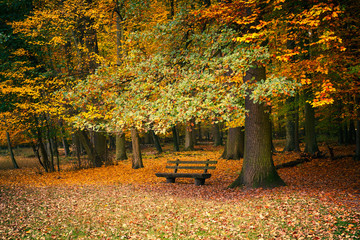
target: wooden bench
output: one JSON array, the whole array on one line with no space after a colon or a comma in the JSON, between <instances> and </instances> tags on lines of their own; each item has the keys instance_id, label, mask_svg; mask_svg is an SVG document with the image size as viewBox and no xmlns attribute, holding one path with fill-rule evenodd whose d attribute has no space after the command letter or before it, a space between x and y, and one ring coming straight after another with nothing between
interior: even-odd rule
<instances>
[{"instance_id":1,"label":"wooden bench","mask_svg":"<svg viewBox=\"0 0 360 240\"><path fill-rule=\"evenodd\" d=\"M169 169L174 169L174 172L168 173L156 173L157 178L158 177L165 177L167 183L175 183L175 179L178 178L194 178L195 180L195 185L199 186L200 185L204 185L206 179L211 177L211 174L207 173L208 169L213 169L217 168L214 166L210 166L210 164L215 164L218 162L216 161L212 161L208 160L204 161L184 161L177 160L173 161L169 161L166 163L171 164L175 164L173 165L169 165L165 167ZM200 170L204 170L203 173L178 173L179 168L180 169Z\"/></svg>"}]
</instances>

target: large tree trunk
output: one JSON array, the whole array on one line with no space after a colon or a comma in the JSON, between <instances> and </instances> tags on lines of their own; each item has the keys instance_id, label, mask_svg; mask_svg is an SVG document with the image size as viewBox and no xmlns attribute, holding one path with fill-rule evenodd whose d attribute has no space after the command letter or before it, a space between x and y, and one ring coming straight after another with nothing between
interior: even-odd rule
<instances>
[{"instance_id":1,"label":"large tree trunk","mask_svg":"<svg viewBox=\"0 0 360 240\"><path fill-rule=\"evenodd\" d=\"M233 159L238 160L244 156L244 132L241 127L237 127L235 128L229 128L228 133L227 139L223 154L222 154L221 158L226 159Z\"/></svg>"},{"instance_id":2,"label":"large tree trunk","mask_svg":"<svg viewBox=\"0 0 360 240\"><path fill-rule=\"evenodd\" d=\"M175 151L177 152L180 151L179 142L179 137L178 132L176 126L173 126L172 129L173 138L174 150Z\"/></svg>"},{"instance_id":3,"label":"large tree trunk","mask_svg":"<svg viewBox=\"0 0 360 240\"><path fill-rule=\"evenodd\" d=\"M279 176L274 166L271 149L271 125L268 110L263 103L255 103L246 95L245 104L245 109L249 111L245 119L245 151L243 164L240 175L229 187L247 186L253 188L263 187L264 188L269 188L286 185ZM244 78L244 82L252 82L252 80L259 81L266 78L265 68L260 66L253 67L248 70Z\"/></svg>"},{"instance_id":4,"label":"large tree trunk","mask_svg":"<svg viewBox=\"0 0 360 240\"><path fill-rule=\"evenodd\" d=\"M195 149L194 146L195 146L194 131L194 125L192 121L191 122L187 124L185 132L185 151L191 151Z\"/></svg>"},{"instance_id":5,"label":"large tree trunk","mask_svg":"<svg viewBox=\"0 0 360 240\"><path fill-rule=\"evenodd\" d=\"M116 155L115 159L118 161L121 160L125 160L127 159L126 148L126 143L125 134L123 133L116 135Z\"/></svg>"},{"instance_id":6,"label":"large tree trunk","mask_svg":"<svg viewBox=\"0 0 360 240\"><path fill-rule=\"evenodd\" d=\"M134 169L143 168L142 156L141 154L140 141L138 133L136 129L134 128L131 129L132 145L132 150L133 154L132 161L132 168Z\"/></svg>"},{"instance_id":7,"label":"large tree trunk","mask_svg":"<svg viewBox=\"0 0 360 240\"><path fill-rule=\"evenodd\" d=\"M221 146L222 144L222 139L220 129L220 127L218 123L217 124L213 124L212 126L212 130L214 142L214 146Z\"/></svg>"},{"instance_id":8,"label":"large tree trunk","mask_svg":"<svg viewBox=\"0 0 360 240\"><path fill-rule=\"evenodd\" d=\"M310 105L311 104L306 102L305 105L305 152L307 153L314 154L319 151L318 145L317 144L315 128L315 113L314 108Z\"/></svg>"},{"instance_id":9,"label":"large tree trunk","mask_svg":"<svg viewBox=\"0 0 360 240\"><path fill-rule=\"evenodd\" d=\"M8 131L6 131L6 135L8 146L8 148L10 155L12 163L13 163L14 169L19 169L19 167L16 161L13 151L11 144L11 141L10 136Z\"/></svg>"}]
</instances>

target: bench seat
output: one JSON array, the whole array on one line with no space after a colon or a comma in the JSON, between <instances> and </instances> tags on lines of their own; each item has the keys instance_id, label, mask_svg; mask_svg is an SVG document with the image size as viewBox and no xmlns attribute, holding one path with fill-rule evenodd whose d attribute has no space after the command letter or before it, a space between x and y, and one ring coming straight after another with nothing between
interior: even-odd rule
<instances>
[{"instance_id":1,"label":"bench seat","mask_svg":"<svg viewBox=\"0 0 360 240\"><path fill-rule=\"evenodd\" d=\"M165 177L167 183L175 183L175 179L178 178L194 178L195 180L195 185L204 185L206 179L211 177L211 174L207 173L208 168L209 169L215 169L215 166L209 166L209 164L214 164L218 162L216 161L181 161L178 160L174 161L168 161L168 163L173 164L177 164L174 166L168 166L165 168L169 168L174 169L174 172L162 173L156 173L155 175L158 177ZM183 169L204 170L204 172L202 173L177 173L178 169ZM178 166L181 164L201 164L204 166Z\"/></svg>"}]
</instances>

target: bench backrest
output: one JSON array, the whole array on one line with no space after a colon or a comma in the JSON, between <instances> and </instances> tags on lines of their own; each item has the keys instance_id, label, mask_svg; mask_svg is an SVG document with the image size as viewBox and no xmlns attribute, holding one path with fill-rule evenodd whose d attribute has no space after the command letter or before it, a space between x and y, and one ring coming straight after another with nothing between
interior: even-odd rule
<instances>
[{"instance_id":1,"label":"bench backrest","mask_svg":"<svg viewBox=\"0 0 360 240\"><path fill-rule=\"evenodd\" d=\"M204 170L204 173L207 173L207 170L209 169L213 169L217 168L214 166L210 166L210 164L217 164L217 161L212 161L208 160L204 161L184 161L177 160L173 161L169 161L166 163L170 164L174 164L176 165L166 166L166 168L170 169L174 169L174 173L177 173L178 169L189 169L200 170ZM187 165L182 165L182 164L186 164ZM180 165L181 163L181 167Z\"/></svg>"}]
</instances>

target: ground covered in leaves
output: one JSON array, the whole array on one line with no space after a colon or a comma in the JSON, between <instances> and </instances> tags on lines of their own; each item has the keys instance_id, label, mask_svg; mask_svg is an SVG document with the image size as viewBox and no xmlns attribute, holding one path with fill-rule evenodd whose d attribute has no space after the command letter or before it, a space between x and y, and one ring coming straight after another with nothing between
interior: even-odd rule
<instances>
[{"instance_id":1,"label":"ground covered in leaves","mask_svg":"<svg viewBox=\"0 0 360 240\"><path fill-rule=\"evenodd\" d=\"M0 170L0 239L167 239L347 239L360 239L360 163L355 161L350 157L344 157L333 160L326 158L315 159L295 167L279 169L279 174L288 186L268 190L262 189L227 189L228 185L235 180L241 168L242 161L218 159L221 154L221 148L201 146L202 150L190 152L170 153L159 155L145 154L144 161L145 168L136 170L131 169L131 161L120 162L115 165L99 168L74 170L70 167L59 173L40 173L38 168L25 168L18 170ZM173 159L199 160L214 159L218 160L217 169L210 172L214 175L202 186L195 186L192 179L180 179L174 184L165 184L165 179L156 177L154 173L165 171L166 160ZM274 157L275 165L295 160L301 156L297 153L277 153ZM333 151L339 156L347 156L354 149L335 146Z\"/></svg>"}]
</instances>

